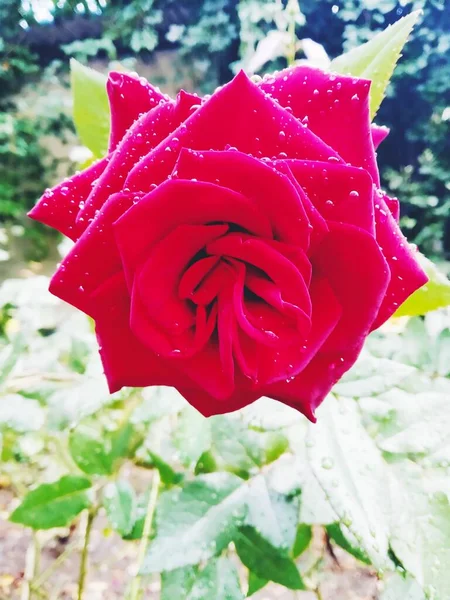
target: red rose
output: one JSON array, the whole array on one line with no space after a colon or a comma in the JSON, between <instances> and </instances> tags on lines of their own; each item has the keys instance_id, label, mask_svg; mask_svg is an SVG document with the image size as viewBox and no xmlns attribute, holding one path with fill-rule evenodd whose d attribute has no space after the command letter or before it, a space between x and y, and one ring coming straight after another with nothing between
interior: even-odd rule
<instances>
[{"instance_id":1,"label":"red rose","mask_svg":"<svg viewBox=\"0 0 450 600\"><path fill-rule=\"evenodd\" d=\"M181 92L174 102L142 80L120 73L110 73L108 84L112 121L109 156L44 194L30 216L59 230L77 242L52 279L50 291L94 318L102 359L111 392L125 386L169 385L174 387L205 416L235 410L264 395L285 402L314 420L314 411L337 380L353 365L369 332L382 324L411 293L427 281L398 226L398 202L381 192L374 148L388 132L370 125L368 102L369 81L326 73L304 66L284 71L255 85L242 73L207 99Z\"/></svg>"}]
</instances>

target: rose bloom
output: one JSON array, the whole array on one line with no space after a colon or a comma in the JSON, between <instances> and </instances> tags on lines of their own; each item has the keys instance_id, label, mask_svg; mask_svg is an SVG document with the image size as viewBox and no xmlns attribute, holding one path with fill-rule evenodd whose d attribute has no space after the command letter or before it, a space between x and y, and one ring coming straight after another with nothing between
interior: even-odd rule
<instances>
[{"instance_id":1,"label":"rose bloom","mask_svg":"<svg viewBox=\"0 0 450 600\"><path fill-rule=\"evenodd\" d=\"M76 242L51 279L50 292L93 317L105 373L111 393L125 386L172 385L204 415L230 412L266 395L294 407L314 421L314 411L338 379L353 365L368 334L387 320L404 300L427 280L398 226L399 203L381 191L375 149L388 130L369 124L369 82L300 65L254 83L243 73L205 99L182 91L173 101L143 79L123 73L110 73L107 86L111 110L110 148L106 157L45 193L29 216L57 229Z\"/></svg>"}]
</instances>

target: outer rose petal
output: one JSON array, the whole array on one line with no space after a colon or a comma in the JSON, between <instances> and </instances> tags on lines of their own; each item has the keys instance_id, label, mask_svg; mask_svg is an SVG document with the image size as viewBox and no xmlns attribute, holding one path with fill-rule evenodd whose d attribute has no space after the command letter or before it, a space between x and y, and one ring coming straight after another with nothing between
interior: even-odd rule
<instances>
[{"instance_id":1,"label":"outer rose petal","mask_svg":"<svg viewBox=\"0 0 450 600\"><path fill-rule=\"evenodd\" d=\"M396 222L398 223L400 218L400 204L398 199L394 198L392 198L383 193L382 194L383 198L391 213Z\"/></svg>"},{"instance_id":2,"label":"outer rose petal","mask_svg":"<svg viewBox=\"0 0 450 600\"><path fill-rule=\"evenodd\" d=\"M336 150L345 161L356 167L362 167L368 171L378 186L379 178L370 127L369 96L370 80L358 79L332 73L326 73L318 69L306 66L299 66L281 71L274 77L270 76L260 82L260 88L279 101L282 106L289 107L297 118L302 119L307 118L307 126L331 147Z\"/></svg>"},{"instance_id":3,"label":"outer rose petal","mask_svg":"<svg viewBox=\"0 0 450 600\"><path fill-rule=\"evenodd\" d=\"M134 167L124 185L131 190L149 191L152 184L159 184L169 176L177 160L181 147L197 150L223 150L230 146L235 147L240 151L260 157L279 157L304 158L316 160L326 160L330 157L340 160L336 152L307 128L302 126L295 117L266 95L241 72L232 81L216 92L195 111L178 129Z\"/></svg>"},{"instance_id":4,"label":"outer rose petal","mask_svg":"<svg viewBox=\"0 0 450 600\"><path fill-rule=\"evenodd\" d=\"M111 276L122 270L122 265L120 256L114 241L112 223L130 207L137 196L133 194L118 193L113 195L107 202L96 219L83 234L61 263L51 280L50 290L53 294L76 307L94 318L96 317L96 306L92 296L93 292Z\"/></svg>"},{"instance_id":5,"label":"outer rose petal","mask_svg":"<svg viewBox=\"0 0 450 600\"><path fill-rule=\"evenodd\" d=\"M109 157L105 157L56 186L51 190L46 191L39 201L28 214L29 217L56 229L64 235L73 240L77 239L83 230L77 226L76 221L80 206L88 197L92 190L92 187L108 165Z\"/></svg>"},{"instance_id":6,"label":"outer rose petal","mask_svg":"<svg viewBox=\"0 0 450 600\"><path fill-rule=\"evenodd\" d=\"M418 263L411 248L386 204L382 193L375 193L376 238L388 263L391 273L391 279L378 315L371 329L375 329L382 325L413 292L425 284L429 279Z\"/></svg>"},{"instance_id":7,"label":"outer rose petal","mask_svg":"<svg viewBox=\"0 0 450 600\"><path fill-rule=\"evenodd\" d=\"M388 127L382 126L378 126L372 123L371 128L371 132L373 143L375 151L388 135L390 131Z\"/></svg>"},{"instance_id":8,"label":"outer rose petal","mask_svg":"<svg viewBox=\"0 0 450 600\"><path fill-rule=\"evenodd\" d=\"M384 297L390 278L387 264L375 240L367 233L354 227L346 225L334 224L333 229L325 239L314 257L315 268L328 280L343 310L341 319L318 353L304 370L290 382L281 382L267 387L264 391L265 395L289 404L305 413L305 406L310 408L312 414L328 393L336 382L355 362L360 352ZM319 296L314 304L327 301L325 296Z\"/></svg>"},{"instance_id":9,"label":"outer rose petal","mask_svg":"<svg viewBox=\"0 0 450 600\"><path fill-rule=\"evenodd\" d=\"M98 308L98 314L96 320L96 332L100 350L100 354L111 394L125 386L142 387L152 385L176 385L176 376L169 364L160 359L137 339L133 334L129 326L130 297L122 273L118 273L95 292L95 303Z\"/></svg>"},{"instance_id":10,"label":"outer rose petal","mask_svg":"<svg viewBox=\"0 0 450 600\"><path fill-rule=\"evenodd\" d=\"M178 96L176 103L169 102L159 105L138 119L128 131L114 154L107 168L92 191L77 219L79 226L87 227L91 219L95 217L97 212L103 205L110 195L123 189L125 180L129 172L136 163L164 139L185 119L193 105L198 101L198 97L184 93Z\"/></svg>"},{"instance_id":11,"label":"outer rose petal","mask_svg":"<svg viewBox=\"0 0 450 600\"><path fill-rule=\"evenodd\" d=\"M127 131L141 114L148 112L160 102L165 102L170 101L168 97L155 88L147 81L143 77L139 78L123 72L110 72L108 78L106 87L109 99L111 118L111 129L109 145L109 152L113 151L124 136Z\"/></svg>"}]
</instances>

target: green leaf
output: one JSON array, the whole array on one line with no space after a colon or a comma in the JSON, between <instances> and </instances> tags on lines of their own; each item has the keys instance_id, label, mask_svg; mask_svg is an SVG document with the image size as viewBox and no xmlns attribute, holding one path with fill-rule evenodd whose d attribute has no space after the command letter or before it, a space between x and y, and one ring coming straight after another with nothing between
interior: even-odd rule
<instances>
[{"instance_id":1,"label":"green leaf","mask_svg":"<svg viewBox=\"0 0 450 600\"><path fill-rule=\"evenodd\" d=\"M248 428L243 421L235 416L221 415L211 418L212 450L213 456L220 467L240 474L244 474L275 460L288 448L288 441L284 433L276 431L258 431Z\"/></svg>"},{"instance_id":2,"label":"green leaf","mask_svg":"<svg viewBox=\"0 0 450 600\"><path fill-rule=\"evenodd\" d=\"M105 155L108 148L110 125L110 115L108 99L106 89L106 77L97 71L83 65L74 59L71 59L71 83L73 98L73 116L78 134L82 142L97 158Z\"/></svg>"},{"instance_id":3,"label":"green leaf","mask_svg":"<svg viewBox=\"0 0 450 600\"><path fill-rule=\"evenodd\" d=\"M55 527L63 527L67 525L83 510L90 506L90 501L86 492L92 485L88 478L68 475L50 484L42 484L27 494L21 503L10 516L10 521L37 529L49 529Z\"/></svg>"},{"instance_id":4,"label":"green leaf","mask_svg":"<svg viewBox=\"0 0 450 600\"><path fill-rule=\"evenodd\" d=\"M325 492L329 503L345 528L346 535L353 545L364 549L374 566L381 569L391 566L388 555L389 545L389 519L390 509L387 467L380 452L362 425L357 403L345 398L336 399L330 395L319 409L317 424L309 427L309 434L306 442L308 459L315 477Z\"/></svg>"},{"instance_id":5,"label":"green leaf","mask_svg":"<svg viewBox=\"0 0 450 600\"><path fill-rule=\"evenodd\" d=\"M298 570L295 564L291 558L268 543L254 527L246 526L240 528L234 540L236 551L242 563L260 579L267 578L290 589L305 589L304 585Z\"/></svg>"},{"instance_id":6,"label":"green leaf","mask_svg":"<svg viewBox=\"0 0 450 600\"><path fill-rule=\"evenodd\" d=\"M113 461L110 452L110 448L107 447L106 440L101 440L101 434L99 430L91 426L81 425L72 431L69 437L69 450L74 461L81 470L86 473L92 475L111 475L113 472Z\"/></svg>"},{"instance_id":7,"label":"green leaf","mask_svg":"<svg viewBox=\"0 0 450 600\"><path fill-rule=\"evenodd\" d=\"M287 496L275 491L268 486L268 480L262 476L257 476L249 483L248 508L244 526L240 527L237 536L234 540L237 552L241 560L246 567L261 579L269 579L292 589L303 589L303 583L290 554L295 541L299 511L299 496Z\"/></svg>"},{"instance_id":8,"label":"green leaf","mask_svg":"<svg viewBox=\"0 0 450 600\"><path fill-rule=\"evenodd\" d=\"M249 571L248 582L248 588L247 597L251 596L266 586L269 580L260 578L251 571Z\"/></svg>"},{"instance_id":9,"label":"green leaf","mask_svg":"<svg viewBox=\"0 0 450 600\"><path fill-rule=\"evenodd\" d=\"M295 559L302 554L308 547L312 539L312 527L306 524L300 523L297 528L296 535L292 551L292 555Z\"/></svg>"},{"instance_id":10,"label":"green leaf","mask_svg":"<svg viewBox=\"0 0 450 600\"><path fill-rule=\"evenodd\" d=\"M238 574L236 569L232 562L227 558L222 556L217 559L210 560L202 571L198 574L191 591L185 600L242 600L244 596L240 586ZM172 598L184 598L184 596L177 595Z\"/></svg>"},{"instance_id":11,"label":"green leaf","mask_svg":"<svg viewBox=\"0 0 450 600\"><path fill-rule=\"evenodd\" d=\"M347 52L332 61L330 67L332 71L372 80L372 84L370 92L370 114L373 119L385 95L385 91L405 43L422 11L415 11L389 26L366 43Z\"/></svg>"},{"instance_id":12,"label":"green leaf","mask_svg":"<svg viewBox=\"0 0 450 600\"><path fill-rule=\"evenodd\" d=\"M132 423L128 421L119 426L119 428L107 434L110 445L110 449L109 453L113 464L124 459L133 457L136 450L143 441L143 437L137 433Z\"/></svg>"},{"instance_id":13,"label":"green leaf","mask_svg":"<svg viewBox=\"0 0 450 600\"><path fill-rule=\"evenodd\" d=\"M242 523L245 512L245 504L248 488L242 480L229 473L212 473L200 476L184 484L183 488L175 488L161 494L156 511L157 535L150 547L142 569L143 575L197 564L221 552L234 537L238 525Z\"/></svg>"},{"instance_id":14,"label":"green leaf","mask_svg":"<svg viewBox=\"0 0 450 600\"><path fill-rule=\"evenodd\" d=\"M156 468L157 468L160 474L162 482L167 485L172 485L180 482L183 478L183 474L178 472L173 469L169 462L165 460L159 455L148 450L148 454L152 464Z\"/></svg>"},{"instance_id":15,"label":"green leaf","mask_svg":"<svg viewBox=\"0 0 450 600\"><path fill-rule=\"evenodd\" d=\"M105 487L103 495L103 502L108 518L113 529L118 532L121 536L125 537L131 534L135 522L136 510L136 497L133 487L126 481L118 481L109 484Z\"/></svg>"},{"instance_id":16,"label":"green leaf","mask_svg":"<svg viewBox=\"0 0 450 600\"><path fill-rule=\"evenodd\" d=\"M355 364L333 388L333 392L348 397L361 397L377 395L398 385L415 371L414 367L398 362L383 358L376 358L365 352Z\"/></svg>"},{"instance_id":17,"label":"green leaf","mask_svg":"<svg viewBox=\"0 0 450 600\"><path fill-rule=\"evenodd\" d=\"M434 456L439 457L445 449L450 450L450 414L448 393L425 392L415 395L406 393L392 392L383 397L395 412L395 418L386 432L382 432L378 444L380 448L393 454L412 454ZM442 456L440 460L445 460L446 456Z\"/></svg>"},{"instance_id":18,"label":"green leaf","mask_svg":"<svg viewBox=\"0 0 450 600\"><path fill-rule=\"evenodd\" d=\"M173 415L179 412L187 406L187 402L174 388L162 387L153 387L145 388L142 392L143 401L132 413L132 423L146 425L169 415Z\"/></svg>"},{"instance_id":19,"label":"green leaf","mask_svg":"<svg viewBox=\"0 0 450 600\"><path fill-rule=\"evenodd\" d=\"M126 423L114 431L104 431L92 425L82 424L72 431L69 437L69 450L74 461L81 470L88 474L107 475L113 474L122 460L133 454L135 445L141 441L134 435L135 431L131 423Z\"/></svg>"},{"instance_id":20,"label":"green leaf","mask_svg":"<svg viewBox=\"0 0 450 600\"><path fill-rule=\"evenodd\" d=\"M144 493L139 495L135 503L134 518L134 522L131 530L129 534L121 536L127 540L134 540L141 539L143 534L144 525L147 513L148 508L149 496L150 491L148 490Z\"/></svg>"},{"instance_id":21,"label":"green leaf","mask_svg":"<svg viewBox=\"0 0 450 600\"><path fill-rule=\"evenodd\" d=\"M411 295L398 309L394 315L395 317L406 316L415 316L422 315L440 308L450 306L450 281L433 263L420 253L418 251L415 256L421 266L427 275L429 279L427 283Z\"/></svg>"},{"instance_id":22,"label":"green leaf","mask_svg":"<svg viewBox=\"0 0 450 600\"><path fill-rule=\"evenodd\" d=\"M416 581L412 577L408 576L403 577L401 574L395 573L390 576L385 583L384 588L379 600L426 600L425 594Z\"/></svg>"},{"instance_id":23,"label":"green leaf","mask_svg":"<svg viewBox=\"0 0 450 600\"><path fill-rule=\"evenodd\" d=\"M201 455L209 449L211 445L211 425L209 420L204 417L196 410L190 406L186 406L179 415L173 439L174 446L179 450L182 463L187 467L197 462Z\"/></svg>"},{"instance_id":24,"label":"green leaf","mask_svg":"<svg viewBox=\"0 0 450 600\"><path fill-rule=\"evenodd\" d=\"M340 526L338 522L325 527L329 536L333 541L347 552L352 555L360 561L366 564L370 564L370 560L367 556L361 549L350 544L344 535Z\"/></svg>"},{"instance_id":25,"label":"green leaf","mask_svg":"<svg viewBox=\"0 0 450 600\"><path fill-rule=\"evenodd\" d=\"M161 600L187 599L194 583L198 570L196 567L186 567L164 572L161 575Z\"/></svg>"},{"instance_id":26,"label":"green leaf","mask_svg":"<svg viewBox=\"0 0 450 600\"><path fill-rule=\"evenodd\" d=\"M227 468L235 472L247 472L256 466L255 460L253 458L246 443L246 437L247 429L243 423L235 418L222 415L210 418L211 424L211 428L214 458L223 469Z\"/></svg>"},{"instance_id":27,"label":"green leaf","mask_svg":"<svg viewBox=\"0 0 450 600\"><path fill-rule=\"evenodd\" d=\"M447 566L450 561L450 506L447 494L436 490L440 488L448 491L448 477L443 477L441 482L432 474L427 472L410 462L404 461L393 466L392 489L392 518L391 547L397 558L408 572L413 576L429 598L442 599L450 598L450 572Z\"/></svg>"},{"instance_id":28,"label":"green leaf","mask_svg":"<svg viewBox=\"0 0 450 600\"><path fill-rule=\"evenodd\" d=\"M244 524L254 528L274 548L288 556L295 541L299 512L300 496L281 493L271 488L269 478L260 475L253 478L248 484L249 491L247 501L247 512Z\"/></svg>"}]
</instances>

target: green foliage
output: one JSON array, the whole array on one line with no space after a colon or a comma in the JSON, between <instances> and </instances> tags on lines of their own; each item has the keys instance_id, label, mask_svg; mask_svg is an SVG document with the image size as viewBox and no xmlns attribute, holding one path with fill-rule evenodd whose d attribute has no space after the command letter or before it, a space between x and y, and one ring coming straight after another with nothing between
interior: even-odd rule
<instances>
[{"instance_id":1,"label":"green foliage","mask_svg":"<svg viewBox=\"0 0 450 600\"><path fill-rule=\"evenodd\" d=\"M411 319L403 329L374 333L357 365L343 378L318 412L318 424L310 425L294 410L264 399L238 413L204 419L171 389L129 390L107 397L92 331L85 317L48 295L46 278L6 282L0 289L3 331L0 341L0 431L3 435L2 470L20 492L10 520L37 529L76 525L79 513L87 509L92 516L102 506L112 529L128 542L149 540L144 560L136 564L144 574L161 573L162 599L210 600L213 588L220 598L243 598L245 590L251 595L272 581L293 589L313 589L315 578L303 565L314 564L320 572L321 554L327 552L325 543L312 542L312 525L323 530L316 540L327 538L350 554L386 574L385 600L403 600L408 592L415 599L435 588L438 597L447 597L450 585L447 570L435 565L447 563L450 544L448 471L450 463L448 396L450 392L450 334L448 314L443 311ZM145 470L157 468L163 476L153 524L146 521L153 500ZM242 589L235 571L236 555L248 574L248 589ZM398 563L407 571L404 579L393 574ZM139 477L128 478L130 470L138 469Z\"/></svg>"},{"instance_id":2,"label":"green foliage","mask_svg":"<svg viewBox=\"0 0 450 600\"><path fill-rule=\"evenodd\" d=\"M71 523L80 512L90 506L89 498L85 491L91 487L90 481L83 477L66 475L56 482L49 484L42 484L27 494L21 503L10 516L10 521L37 529L50 529L56 527L63 527Z\"/></svg>"},{"instance_id":3,"label":"green foliage","mask_svg":"<svg viewBox=\"0 0 450 600\"><path fill-rule=\"evenodd\" d=\"M103 504L112 528L125 538L131 535L136 522L136 497L134 489L128 482L120 480L109 484L105 487L103 495Z\"/></svg>"}]
</instances>

